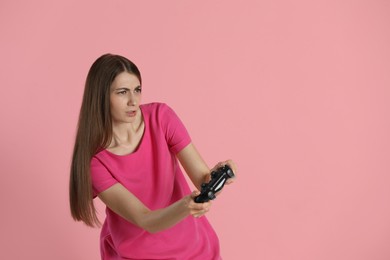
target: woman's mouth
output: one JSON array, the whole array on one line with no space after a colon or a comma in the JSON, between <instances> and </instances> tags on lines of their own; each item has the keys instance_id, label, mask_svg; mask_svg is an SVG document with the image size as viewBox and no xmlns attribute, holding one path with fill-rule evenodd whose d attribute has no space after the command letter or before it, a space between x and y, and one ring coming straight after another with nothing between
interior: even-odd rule
<instances>
[{"instance_id":1,"label":"woman's mouth","mask_svg":"<svg viewBox=\"0 0 390 260\"><path fill-rule=\"evenodd\" d=\"M137 112L138 111L129 111L125 113L127 114L127 116L131 117L135 117Z\"/></svg>"}]
</instances>

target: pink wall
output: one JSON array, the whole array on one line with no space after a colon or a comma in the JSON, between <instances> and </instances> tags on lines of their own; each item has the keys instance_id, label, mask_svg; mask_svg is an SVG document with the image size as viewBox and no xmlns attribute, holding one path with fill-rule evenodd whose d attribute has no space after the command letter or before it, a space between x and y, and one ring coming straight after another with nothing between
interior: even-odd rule
<instances>
[{"instance_id":1,"label":"pink wall","mask_svg":"<svg viewBox=\"0 0 390 260\"><path fill-rule=\"evenodd\" d=\"M98 259L98 231L71 221L68 206L68 170L84 80L90 65L97 57L106 52L119 53L135 61L144 74L144 102L161 101L170 104L183 119L200 151L210 165L227 158L235 158L241 174L235 185L228 187L215 203L209 218L219 235L225 260L249 259L284 260L390 260L390 47L390 5L388 1L372 0L330 0L184 1L180 0L160 1L23 1L3 0L0 4L0 68L1 92L0 115L1 169L0 259Z\"/></svg>"}]
</instances>

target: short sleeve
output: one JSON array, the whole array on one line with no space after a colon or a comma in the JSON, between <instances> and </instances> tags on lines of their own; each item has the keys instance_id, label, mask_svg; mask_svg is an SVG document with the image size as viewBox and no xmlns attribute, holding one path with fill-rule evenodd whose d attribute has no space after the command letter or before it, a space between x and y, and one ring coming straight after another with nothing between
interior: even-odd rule
<instances>
[{"instance_id":1,"label":"short sleeve","mask_svg":"<svg viewBox=\"0 0 390 260\"><path fill-rule=\"evenodd\" d=\"M175 112L166 104L161 104L161 108L160 110L161 116L160 118L162 127L165 134L166 140L170 150L171 151L176 154L184 148L190 143L191 143L191 139L189 135L187 130L182 122Z\"/></svg>"},{"instance_id":2,"label":"short sleeve","mask_svg":"<svg viewBox=\"0 0 390 260\"><path fill-rule=\"evenodd\" d=\"M112 175L109 171L103 164L100 160L95 157L93 157L91 161L90 169L92 186L93 190L93 198L94 198L100 193L107 189L118 182Z\"/></svg>"}]
</instances>

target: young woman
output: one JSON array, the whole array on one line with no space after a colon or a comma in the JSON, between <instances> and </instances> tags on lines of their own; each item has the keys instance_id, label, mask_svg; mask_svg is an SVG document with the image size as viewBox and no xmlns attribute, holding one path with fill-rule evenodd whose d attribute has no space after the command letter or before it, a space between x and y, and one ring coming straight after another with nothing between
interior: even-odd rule
<instances>
[{"instance_id":1,"label":"young woman","mask_svg":"<svg viewBox=\"0 0 390 260\"><path fill-rule=\"evenodd\" d=\"M190 137L181 121L170 107L162 103L141 104L142 82L140 72L134 63L119 55L105 54L96 60L90 69L86 81L72 161L70 180L70 203L72 216L75 220L84 222L90 226L100 226L93 203L94 197L99 197L106 205L106 218L102 227L100 243L102 259L188 259L215 260L220 259L219 242L217 236L204 215L210 210L211 202L195 203L194 198L200 191L191 192L179 166L179 161L195 186L200 190L201 183L209 181L210 169L201 157L192 143ZM235 166L231 159L217 164L214 168L227 164L236 172Z\"/></svg>"}]
</instances>

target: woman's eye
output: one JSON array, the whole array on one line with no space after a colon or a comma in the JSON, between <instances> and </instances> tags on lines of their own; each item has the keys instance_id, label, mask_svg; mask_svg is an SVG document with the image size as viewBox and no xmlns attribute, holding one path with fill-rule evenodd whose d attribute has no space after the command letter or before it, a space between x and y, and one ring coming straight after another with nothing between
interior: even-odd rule
<instances>
[{"instance_id":1,"label":"woman's eye","mask_svg":"<svg viewBox=\"0 0 390 260\"><path fill-rule=\"evenodd\" d=\"M136 93L141 93L142 91L142 89L140 88L138 88L136 89L135 90Z\"/></svg>"},{"instance_id":2,"label":"woman's eye","mask_svg":"<svg viewBox=\"0 0 390 260\"><path fill-rule=\"evenodd\" d=\"M123 95L127 93L127 91L125 90L118 92L118 94Z\"/></svg>"}]
</instances>

